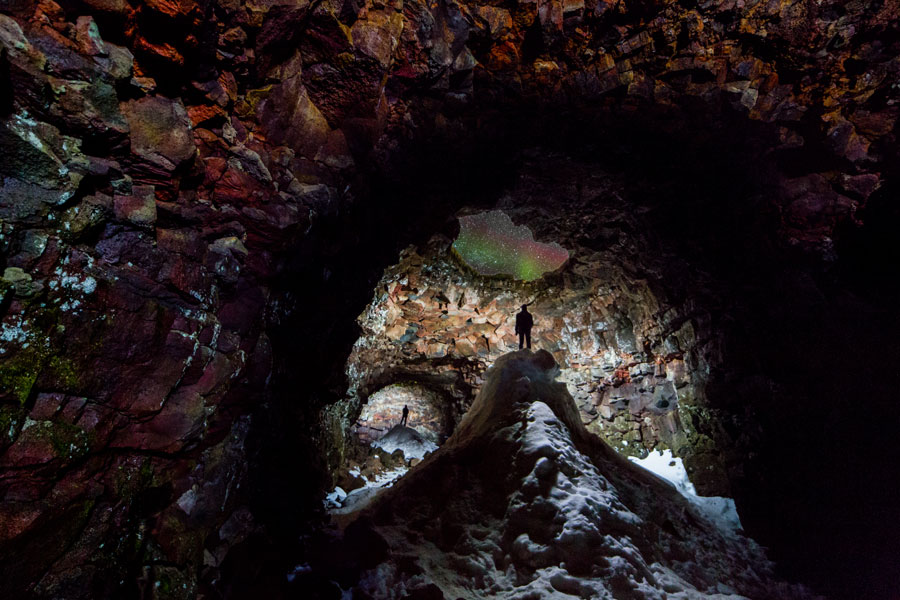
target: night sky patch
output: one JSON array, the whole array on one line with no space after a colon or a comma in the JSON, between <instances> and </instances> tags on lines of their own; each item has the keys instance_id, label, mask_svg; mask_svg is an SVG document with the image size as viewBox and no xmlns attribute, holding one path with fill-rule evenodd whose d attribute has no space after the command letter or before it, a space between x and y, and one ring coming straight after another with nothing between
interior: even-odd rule
<instances>
[{"instance_id":1,"label":"night sky patch","mask_svg":"<svg viewBox=\"0 0 900 600\"><path fill-rule=\"evenodd\" d=\"M562 266L569 257L569 252L557 243L544 243L536 242L532 233L527 226L514 224L508 215L501 211L496 210L475 215L459 217L461 232L452 246L464 262L482 275L493 275L506 274L524 281L531 281L539 278L544 274Z\"/></svg>"}]
</instances>

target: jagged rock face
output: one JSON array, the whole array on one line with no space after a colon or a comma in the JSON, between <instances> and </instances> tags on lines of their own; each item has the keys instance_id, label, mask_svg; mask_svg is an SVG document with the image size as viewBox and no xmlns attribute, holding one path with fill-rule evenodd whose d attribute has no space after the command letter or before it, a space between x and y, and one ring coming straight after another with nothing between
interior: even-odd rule
<instances>
[{"instance_id":1,"label":"jagged rock face","mask_svg":"<svg viewBox=\"0 0 900 600\"><path fill-rule=\"evenodd\" d=\"M584 428L565 386L553 380L558 370L549 352L525 350L501 356L486 375L486 382L462 423L447 443L376 500L355 525L347 529L347 544L367 543L354 551L361 554L372 551L356 581L344 575L355 596L366 598L493 598L556 597L605 598L808 597L804 589L776 581L759 547L740 535L723 532L687 504L671 486L624 461ZM327 569L327 562L321 559L315 567Z\"/></svg>"},{"instance_id":2,"label":"jagged rock face","mask_svg":"<svg viewBox=\"0 0 900 600\"><path fill-rule=\"evenodd\" d=\"M765 205L783 239L829 258L837 235L863 217L859 210L887 186L896 158L897 3L767 3L525 2L509 8L471 3L227 2L93 0L59 3L10 1L0 11L0 246L3 256L0 344L0 523L4 593L72 596L113 595L151 588L158 597L180 597L216 579L227 550L256 528L239 487L247 468L246 438L256 425L248 415L271 397L273 381L293 393L292 357L272 349L282 327L327 332L327 315L290 315L296 297L284 292L297 260L322 277L302 284L313 295L335 267L327 260L333 246L365 248L353 232L363 230L369 179L413 172L422 146L433 148L422 160L472 154L473 141L547 135L619 121L625 133L643 119L677 129L701 122L700 135L734 121L750 122L777 164ZM316 453L339 455L344 431L328 429L337 419L318 412L333 397L314 398L299 410ZM434 375L456 400L467 397L474 376ZM330 349L323 361L340 365L346 356ZM443 181L457 175L443 167Z\"/></svg>"},{"instance_id":3,"label":"jagged rock face","mask_svg":"<svg viewBox=\"0 0 900 600\"><path fill-rule=\"evenodd\" d=\"M355 429L364 442L369 437L368 403L398 382L431 378L433 387L445 390L444 398L452 398L454 388L470 391L461 401L471 402L480 387L484 370L502 355L518 345L514 319L522 304L529 303L534 316L533 347L551 351L589 430L600 435L621 453L643 456L653 448L671 448L686 459L703 491L714 495L730 492L720 449L692 423L707 406L704 391L710 360L718 360L699 342L695 330L701 317L686 318L689 308L662 303L648 281L660 257L641 256L637 248L655 244L649 229L631 216L633 235L619 234L613 243L598 243L596 238L627 213L627 206L604 200L623 192L616 178L599 176L581 187L580 197L567 191L563 176L548 175L557 185L551 209L535 191L546 186L549 168L529 164L517 184L500 202L525 223L533 223L549 236L539 242L562 242L571 254L570 262L557 272L531 282L515 281L508 277L484 277L456 260L449 240L437 235L420 255L413 247L403 252L400 262L388 269L376 288L378 292L359 320L364 335L356 342L347 365L350 413L363 411ZM446 373L443 383L434 378L434 373Z\"/></svg>"}]
</instances>

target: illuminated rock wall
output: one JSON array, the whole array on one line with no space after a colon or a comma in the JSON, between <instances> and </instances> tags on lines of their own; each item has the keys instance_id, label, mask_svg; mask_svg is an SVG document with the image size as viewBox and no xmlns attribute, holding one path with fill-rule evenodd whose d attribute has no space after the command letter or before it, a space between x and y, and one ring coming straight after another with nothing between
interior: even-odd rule
<instances>
[{"instance_id":1,"label":"illuminated rock wall","mask_svg":"<svg viewBox=\"0 0 900 600\"><path fill-rule=\"evenodd\" d=\"M375 286L378 291L359 320L363 333L355 345L347 366L350 411L362 410L359 425L365 426L371 408L361 404L378 400L381 388L392 383L417 381L426 374L446 373L444 382L435 382L451 399L452 374L465 381L468 391L463 401L470 402L481 385L483 373L500 356L518 347L514 318L522 303L530 302L534 320L532 347L550 352L561 367L560 377L575 400L583 423L621 453L642 457L655 448L670 448L683 457L703 492L728 493L727 475L714 443L691 423L704 401L705 363L698 353L697 321L681 319L681 308L668 308L647 281L628 274L622 266L631 262L632 250L652 244L639 233L623 236L614 248L602 252L585 245L585 240L609 222L626 223L628 231L641 232L648 229L623 205L592 211L582 203L563 177L548 180L539 166L529 166L528 173L500 202L521 222L534 223L543 239L559 239L574 249L568 262L560 270L530 281L492 276L498 261L488 261L489 275L462 266L452 257L461 239L479 248L475 240L516 260L515 243L533 236L523 227L517 228L506 213L496 210L461 219L463 229L455 243L438 234L425 248L408 248ZM601 178L586 188L586 194L599 195L619 190L620 182L612 178ZM641 257L640 269L653 270L651 257ZM552 209L542 202L541 193L554 194Z\"/></svg>"}]
</instances>

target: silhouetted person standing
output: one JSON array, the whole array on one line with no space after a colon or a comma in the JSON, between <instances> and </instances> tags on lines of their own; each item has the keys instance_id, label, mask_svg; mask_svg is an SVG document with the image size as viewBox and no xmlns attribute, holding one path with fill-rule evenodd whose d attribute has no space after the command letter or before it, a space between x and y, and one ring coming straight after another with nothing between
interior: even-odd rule
<instances>
[{"instance_id":1,"label":"silhouetted person standing","mask_svg":"<svg viewBox=\"0 0 900 600\"><path fill-rule=\"evenodd\" d=\"M409 412L408 406L406 405L405 404L402 412L402 416L400 424L402 426L406 426L408 418Z\"/></svg>"},{"instance_id":2,"label":"silhouetted person standing","mask_svg":"<svg viewBox=\"0 0 900 600\"><path fill-rule=\"evenodd\" d=\"M521 305L521 310L516 316L516 322L515 331L519 338L519 349L523 349L523 344L527 342L527 348L531 349L531 331L533 324L533 319L531 313L528 312L527 305Z\"/></svg>"}]
</instances>

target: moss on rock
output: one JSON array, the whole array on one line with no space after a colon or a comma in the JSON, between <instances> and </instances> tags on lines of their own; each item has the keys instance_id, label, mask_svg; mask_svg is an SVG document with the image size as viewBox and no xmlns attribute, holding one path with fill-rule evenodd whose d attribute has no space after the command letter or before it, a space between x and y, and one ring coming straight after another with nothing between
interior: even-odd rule
<instances>
[{"instance_id":1,"label":"moss on rock","mask_svg":"<svg viewBox=\"0 0 900 600\"><path fill-rule=\"evenodd\" d=\"M18 402L20 406L24 406L28 399L35 382L41 370L45 358L42 351L32 346L17 353L0 365L0 389L6 390Z\"/></svg>"}]
</instances>

